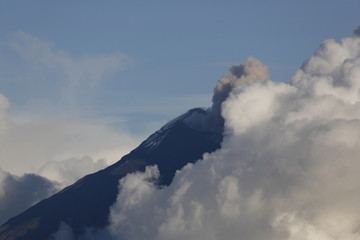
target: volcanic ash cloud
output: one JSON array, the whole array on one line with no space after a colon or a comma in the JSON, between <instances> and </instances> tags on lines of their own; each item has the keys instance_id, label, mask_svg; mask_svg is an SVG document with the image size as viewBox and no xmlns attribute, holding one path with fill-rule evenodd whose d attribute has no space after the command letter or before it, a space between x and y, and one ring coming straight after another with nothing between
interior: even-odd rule
<instances>
[{"instance_id":1,"label":"volcanic ash cloud","mask_svg":"<svg viewBox=\"0 0 360 240\"><path fill-rule=\"evenodd\" d=\"M221 134L224 130L224 121L223 117L221 113L221 109L222 105L229 96L233 89L239 86L244 85L248 85L252 84L256 82L264 82L268 80L269 76L267 66L261 63L260 61L253 57L248 57L245 63L230 68L230 74L226 74L219 80L214 89L214 92L212 100L212 106L207 110L205 115L200 114L196 114L196 112L185 120L188 126L192 127L198 130L220 132Z\"/></svg>"}]
</instances>

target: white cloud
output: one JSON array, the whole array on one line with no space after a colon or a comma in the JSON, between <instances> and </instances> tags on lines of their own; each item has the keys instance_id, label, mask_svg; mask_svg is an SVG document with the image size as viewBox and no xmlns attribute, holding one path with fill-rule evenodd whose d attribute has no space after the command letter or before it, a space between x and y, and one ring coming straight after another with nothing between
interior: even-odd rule
<instances>
[{"instance_id":1,"label":"white cloud","mask_svg":"<svg viewBox=\"0 0 360 240\"><path fill-rule=\"evenodd\" d=\"M360 37L345 38L339 43L332 41L326 41L295 75L291 83L278 83L269 81L262 83L238 84L231 92L230 96L223 104L222 113L225 120L227 134L222 144L222 148L214 153L205 155L202 161L188 165L178 172L170 186L159 189L146 179L157 177L155 169L149 167L145 173L132 174L121 180L118 200L111 210L111 225L105 230L115 239L164 239L169 240L182 239L213 240L217 239L280 240L295 240L300 239L313 240L360 239L360 217L358 213L358 204L360 200L360 183L358 179L360 167L360 100L359 96L360 78Z\"/></svg>"},{"instance_id":2,"label":"white cloud","mask_svg":"<svg viewBox=\"0 0 360 240\"><path fill-rule=\"evenodd\" d=\"M105 159L106 164L113 163L138 144L138 138L130 134L125 131L112 129L111 124L106 121L99 120L99 121L80 118L66 119L66 117L34 116L25 115L17 116L6 114L7 124L6 130L0 137L0 156L3 169L12 173L20 174L27 172L36 172L45 164L52 161L60 161L72 158L82 159L85 155L91 157L95 163L100 159Z\"/></svg>"},{"instance_id":3,"label":"white cloud","mask_svg":"<svg viewBox=\"0 0 360 240\"><path fill-rule=\"evenodd\" d=\"M71 228L71 227L66 224L62 222L57 232L52 235L49 240L71 240L75 239L73 232Z\"/></svg>"},{"instance_id":4,"label":"white cloud","mask_svg":"<svg viewBox=\"0 0 360 240\"><path fill-rule=\"evenodd\" d=\"M85 156L81 158L70 158L65 160L57 161L50 161L45 163L36 173L40 175L58 183L60 183L62 188L67 186L73 183L80 178L90 173L92 173L102 169L109 165L104 159L100 159L96 161L89 156Z\"/></svg>"}]
</instances>

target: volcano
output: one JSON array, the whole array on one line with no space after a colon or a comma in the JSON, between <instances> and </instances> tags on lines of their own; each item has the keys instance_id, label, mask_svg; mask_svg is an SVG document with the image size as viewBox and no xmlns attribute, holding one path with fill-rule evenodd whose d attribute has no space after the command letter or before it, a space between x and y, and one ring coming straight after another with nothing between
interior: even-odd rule
<instances>
[{"instance_id":1,"label":"volcano","mask_svg":"<svg viewBox=\"0 0 360 240\"><path fill-rule=\"evenodd\" d=\"M139 171L143 172L147 166L156 165L161 173L157 183L159 187L170 184L176 172L189 163L193 163L202 158L203 154L212 152L219 148L223 138L222 132L223 126L223 121L217 121L217 127L205 130L192 124L190 120L193 116L204 117L208 116L208 110L197 108L191 110L171 121L142 142L139 146L112 165L95 173L86 176L54 195L40 202L17 216L13 217L0 227L0 240L27 240L31 239L46 240L58 229L61 223L69 225L76 236L81 235L87 228L98 229L105 227L109 224L108 218L111 206L117 199L119 180L128 174Z\"/></svg>"}]
</instances>

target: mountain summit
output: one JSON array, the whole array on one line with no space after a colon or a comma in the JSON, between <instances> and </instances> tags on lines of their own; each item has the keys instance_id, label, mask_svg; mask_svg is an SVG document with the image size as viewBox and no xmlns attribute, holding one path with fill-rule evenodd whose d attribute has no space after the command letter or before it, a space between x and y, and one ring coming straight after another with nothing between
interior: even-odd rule
<instances>
[{"instance_id":1,"label":"mountain summit","mask_svg":"<svg viewBox=\"0 0 360 240\"><path fill-rule=\"evenodd\" d=\"M42 201L10 220L0 227L0 240L26 240L30 239L47 240L59 227L61 223L65 223L73 229L75 235L81 235L86 228L101 228L107 226L110 207L116 200L119 180L128 174L138 171L145 171L146 166L157 165L160 173L157 185L168 185L172 182L175 172L189 163L193 163L201 158L204 153L214 151L219 148L222 140L222 125L207 131L202 128L192 119L203 119L209 115L209 111L198 108L189 111L170 122L157 131L132 151L116 163L98 172L88 175L51 197ZM221 120L217 119L217 123L224 124Z\"/></svg>"}]
</instances>

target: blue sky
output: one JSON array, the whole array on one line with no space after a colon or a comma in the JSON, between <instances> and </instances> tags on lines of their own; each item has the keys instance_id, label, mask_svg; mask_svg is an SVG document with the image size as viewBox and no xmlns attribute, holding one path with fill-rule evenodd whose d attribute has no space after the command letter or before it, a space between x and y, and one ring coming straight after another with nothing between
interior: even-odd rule
<instances>
[{"instance_id":1,"label":"blue sky","mask_svg":"<svg viewBox=\"0 0 360 240\"><path fill-rule=\"evenodd\" d=\"M23 106L30 99L55 97L47 94L38 94L34 88L57 88L50 84L52 78L62 78L52 69L45 69L47 73L31 69L30 63L23 59L10 46L15 34L20 31L52 45L53 51L65 51L74 58L121 53L125 54L132 62L123 68L101 77L86 102L92 102L89 112L101 115L119 115L127 117L145 114L148 119L167 120L189 107L207 103L215 83L227 70L231 64L240 63L250 55L255 56L269 66L272 79L278 81L286 81L323 40L327 38L339 38L351 35L351 31L359 24L360 0L332 1L228 1L129 1L109 0L107 1L1 1L0 6L1 75L0 84L1 92L9 98L14 108ZM167 104L167 99L177 105L172 112L165 105L163 110L156 107ZM30 88L22 88L30 81L34 85ZM157 116L151 116L152 109ZM49 82L45 87L40 85ZM80 104L86 104L79 100Z\"/></svg>"},{"instance_id":2,"label":"blue sky","mask_svg":"<svg viewBox=\"0 0 360 240\"><path fill-rule=\"evenodd\" d=\"M254 56L269 66L270 75L274 81L288 81L291 76L326 38L338 39L352 35L352 30L360 24L360 0L311 0L296 1L290 0L198 1L122 1L118 0L92 1L5 0L0 2L0 93L4 95L11 105L4 110L6 116L16 123L49 121L57 127L55 119L61 119L61 124L93 121L108 128L107 133L100 136L105 138L109 132L140 136L140 139L189 108L210 105L212 92L216 82L232 65L241 63L249 56ZM48 140L49 135L38 142ZM84 134L89 138L97 136Z\"/></svg>"}]
</instances>

